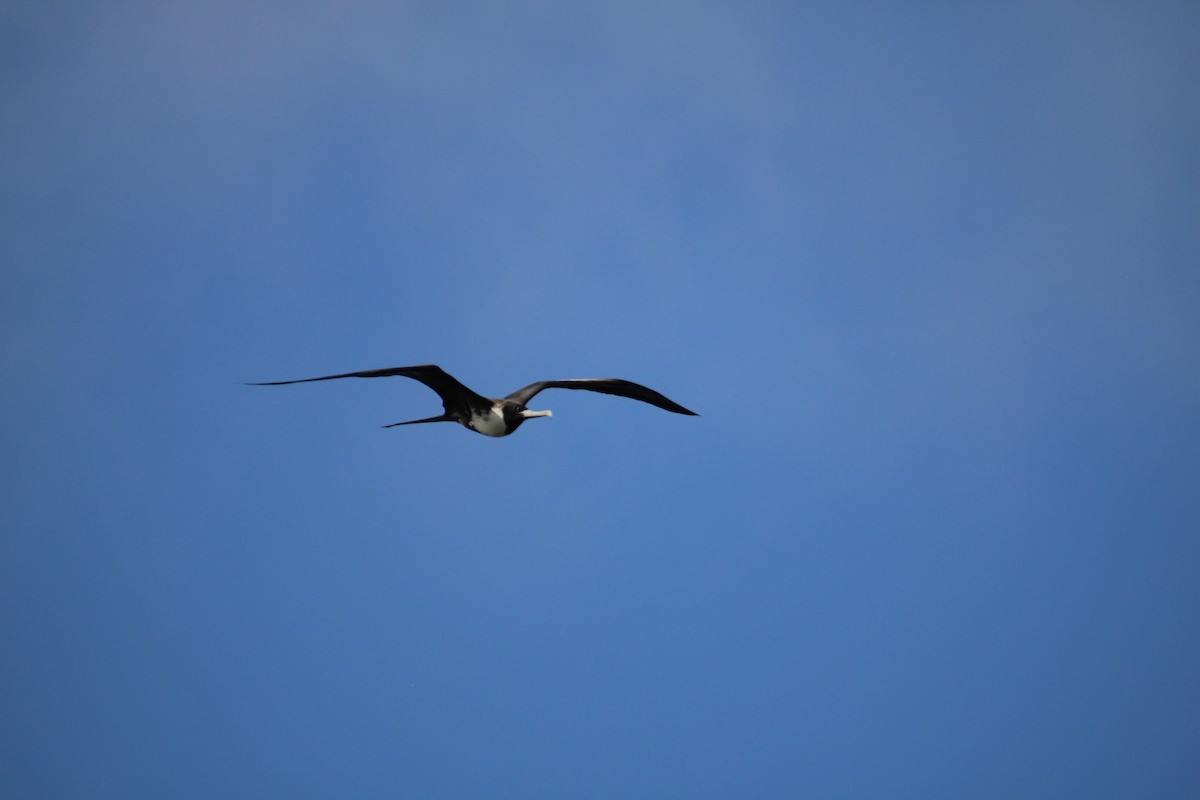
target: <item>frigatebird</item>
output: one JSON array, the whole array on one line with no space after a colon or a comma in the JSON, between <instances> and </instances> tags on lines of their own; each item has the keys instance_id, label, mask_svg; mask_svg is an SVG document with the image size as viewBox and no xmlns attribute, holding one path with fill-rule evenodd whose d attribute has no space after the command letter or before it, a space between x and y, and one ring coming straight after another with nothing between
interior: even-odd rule
<instances>
[{"instance_id":1,"label":"frigatebird","mask_svg":"<svg viewBox=\"0 0 1200 800\"><path fill-rule=\"evenodd\" d=\"M545 389L556 388L591 391L635 399L674 413L699 416L648 387L622 379L575 379L540 381L528 385L502 398L486 398L473 391L436 365L420 365L353 372L305 379L254 383L249 385L281 385L349 378L368 378L402 376L417 380L437 393L443 402L444 413L434 417L390 424L382 427L388 428L403 425L438 422L457 422L478 433L493 437L502 437L511 434L528 418L553 416L550 410L532 411L525 406L534 396Z\"/></svg>"}]
</instances>

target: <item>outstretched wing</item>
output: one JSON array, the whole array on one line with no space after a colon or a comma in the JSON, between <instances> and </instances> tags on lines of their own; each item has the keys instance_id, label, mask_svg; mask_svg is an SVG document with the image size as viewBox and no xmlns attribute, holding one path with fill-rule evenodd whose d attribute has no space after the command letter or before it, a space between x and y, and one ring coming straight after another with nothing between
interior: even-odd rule
<instances>
[{"instance_id":1,"label":"outstretched wing","mask_svg":"<svg viewBox=\"0 0 1200 800\"><path fill-rule=\"evenodd\" d=\"M441 398L447 414L462 407L483 409L491 406L491 401L477 394L436 365L418 365L420 366L398 367L354 372L303 379L282 381L253 383L249 385L281 385L348 378L369 378L399 376L407 377L419 381L437 393Z\"/></svg>"},{"instance_id":2,"label":"outstretched wing","mask_svg":"<svg viewBox=\"0 0 1200 800\"><path fill-rule=\"evenodd\" d=\"M531 384L509 395L505 398L525 405L537 394L545 389L556 388L591 391L635 399L674 413L689 415L698 415L673 401L656 391L633 382L621 379L569 379L553 381L542 381Z\"/></svg>"}]
</instances>

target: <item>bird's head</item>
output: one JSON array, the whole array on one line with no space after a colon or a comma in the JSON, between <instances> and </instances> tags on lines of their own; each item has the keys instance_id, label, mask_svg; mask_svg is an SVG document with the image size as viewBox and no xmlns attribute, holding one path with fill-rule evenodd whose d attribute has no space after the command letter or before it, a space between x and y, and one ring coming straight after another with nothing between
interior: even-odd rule
<instances>
[{"instance_id":1,"label":"bird's head","mask_svg":"<svg viewBox=\"0 0 1200 800\"><path fill-rule=\"evenodd\" d=\"M552 411L548 410L536 411L528 409L522 404L512 401L507 401L504 405L503 413L510 432L515 429L526 420L535 417L552 417Z\"/></svg>"}]
</instances>

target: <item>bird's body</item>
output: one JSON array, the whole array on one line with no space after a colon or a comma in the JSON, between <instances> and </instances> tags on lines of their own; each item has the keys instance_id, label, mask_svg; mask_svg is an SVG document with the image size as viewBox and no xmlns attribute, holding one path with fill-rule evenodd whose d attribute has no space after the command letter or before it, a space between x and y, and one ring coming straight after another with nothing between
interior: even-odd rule
<instances>
[{"instance_id":1,"label":"bird's body","mask_svg":"<svg viewBox=\"0 0 1200 800\"><path fill-rule=\"evenodd\" d=\"M444 413L439 416L388 425L384 427L433 422L457 422L474 431L490 437L503 437L512 433L528 418L553 416L551 411L530 411L525 404L541 391L550 388L581 389L630 398L651 404L670 412L687 415L697 415L646 386L620 379L575 379L535 382L502 398L486 398L474 392L435 364L345 373L306 379L257 383L251 385L281 385L356 377L363 378L401 376L419 381L437 393L442 399Z\"/></svg>"},{"instance_id":2,"label":"bird's body","mask_svg":"<svg viewBox=\"0 0 1200 800\"><path fill-rule=\"evenodd\" d=\"M538 416L552 416L550 411L531 411L519 409L507 409L504 401L496 401L487 409L473 409L468 418L457 420L470 429L487 436L500 437L510 434L526 419ZM386 427L409 423L395 423Z\"/></svg>"}]
</instances>

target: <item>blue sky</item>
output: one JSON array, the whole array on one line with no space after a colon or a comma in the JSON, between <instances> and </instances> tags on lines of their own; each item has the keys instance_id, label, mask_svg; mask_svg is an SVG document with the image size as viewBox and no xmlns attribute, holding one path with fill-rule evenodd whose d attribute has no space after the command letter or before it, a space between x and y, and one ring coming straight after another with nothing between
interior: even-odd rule
<instances>
[{"instance_id":1,"label":"blue sky","mask_svg":"<svg viewBox=\"0 0 1200 800\"><path fill-rule=\"evenodd\" d=\"M1200 181L1200 12L1190 3L650 3L27 3L0 11L0 315L3 495L0 511L0 792L7 797L804 797L1195 797L1200 790ZM379 425L438 413L435 395L404 378L261 388L241 384L431 361L490 396L545 378L618 376L648 384L703 415L692 419L610 396L548 390L535 405L556 411L497 441L446 424L381 430Z\"/></svg>"}]
</instances>

